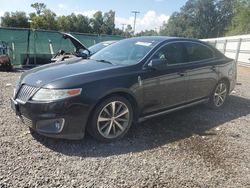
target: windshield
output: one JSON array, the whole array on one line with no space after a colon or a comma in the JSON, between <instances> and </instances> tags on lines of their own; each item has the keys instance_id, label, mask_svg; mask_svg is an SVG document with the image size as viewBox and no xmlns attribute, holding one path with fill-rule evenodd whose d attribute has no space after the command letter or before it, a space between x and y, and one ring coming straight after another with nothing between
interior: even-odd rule
<instances>
[{"instance_id":1,"label":"windshield","mask_svg":"<svg viewBox=\"0 0 250 188\"><path fill-rule=\"evenodd\" d=\"M99 60L103 60L113 63L111 64L126 65L130 65L138 63L158 42L158 41L148 38L149 39L141 38L132 38L130 39L125 39L107 47L93 55L90 59Z\"/></svg>"}]
</instances>

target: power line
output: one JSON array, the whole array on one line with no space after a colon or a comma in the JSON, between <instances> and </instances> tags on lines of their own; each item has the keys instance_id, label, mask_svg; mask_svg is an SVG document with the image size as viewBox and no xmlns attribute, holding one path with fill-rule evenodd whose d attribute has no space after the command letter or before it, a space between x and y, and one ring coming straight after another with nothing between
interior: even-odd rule
<instances>
[{"instance_id":1,"label":"power line","mask_svg":"<svg viewBox=\"0 0 250 188\"><path fill-rule=\"evenodd\" d=\"M135 36L135 30L136 22L137 14L141 13L138 11L132 11L132 12L134 15L134 23L133 32Z\"/></svg>"}]
</instances>

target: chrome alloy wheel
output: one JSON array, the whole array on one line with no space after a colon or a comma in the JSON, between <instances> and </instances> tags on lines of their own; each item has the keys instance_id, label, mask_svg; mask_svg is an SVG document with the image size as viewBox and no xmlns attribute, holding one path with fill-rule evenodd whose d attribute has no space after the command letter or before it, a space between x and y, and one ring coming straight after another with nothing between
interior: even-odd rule
<instances>
[{"instance_id":1,"label":"chrome alloy wheel","mask_svg":"<svg viewBox=\"0 0 250 188\"><path fill-rule=\"evenodd\" d=\"M213 99L214 101L215 106L218 107L222 106L224 103L226 99L227 95L227 85L224 83L222 82L218 84L215 90Z\"/></svg>"},{"instance_id":2,"label":"chrome alloy wheel","mask_svg":"<svg viewBox=\"0 0 250 188\"><path fill-rule=\"evenodd\" d=\"M97 128L99 132L103 137L108 138L115 138L122 134L126 129L129 124L130 118L130 113L128 108L127 105L120 101L113 101L104 106L103 108L100 112L97 121Z\"/></svg>"}]
</instances>

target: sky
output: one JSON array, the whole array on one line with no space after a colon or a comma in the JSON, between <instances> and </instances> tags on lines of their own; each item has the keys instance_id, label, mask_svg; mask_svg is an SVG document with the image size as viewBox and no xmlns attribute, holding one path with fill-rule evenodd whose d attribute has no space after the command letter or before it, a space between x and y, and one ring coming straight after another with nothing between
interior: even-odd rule
<instances>
[{"instance_id":1,"label":"sky","mask_svg":"<svg viewBox=\"0 0 250 188\"><path fill-rule=\"evenodd\" d=\"M72 13L81 14L91 17L96 11L100 11L105 12L112 10L116 12L115 23L117 27L122 29L122 24L131 24L133 27L134 15L130 12L135 10L141 12L137 15L136 28L136 32L148 29L158 30L163 23L168 21L169 17L173 12L178 11L185 4L187 0L70 0L7 0L1 0L0 13L1 17L5 11L24 11L28 13L35 11L29 6L33 3L38 2L46 3L48 9L50 9L58 15L68 15Z\"/></svg>"}]
</instances>

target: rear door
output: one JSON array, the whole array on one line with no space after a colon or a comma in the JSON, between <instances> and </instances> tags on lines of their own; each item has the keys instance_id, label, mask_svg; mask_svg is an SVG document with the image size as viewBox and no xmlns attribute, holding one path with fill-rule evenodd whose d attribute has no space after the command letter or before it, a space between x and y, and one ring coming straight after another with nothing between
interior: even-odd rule
<instances>
[{"instance_id":1,"label":"rear door","mask_svg":"<svg viewBox=\"0 0 250 188\"><path fill-rule=\"evenodd\" d=\"M217 82L218 78L218 73L217 69L218 69L217 65L220 63L218 59L219 58L216 58L213 50L209 47L203 44L194 42L185 42L185 46L188 60L185 64L189 65L188 66L187 74L189 79L188 83L187 100L188 101L193 101L201 99L210 95Z\"/></svg>"}]
</instances>

